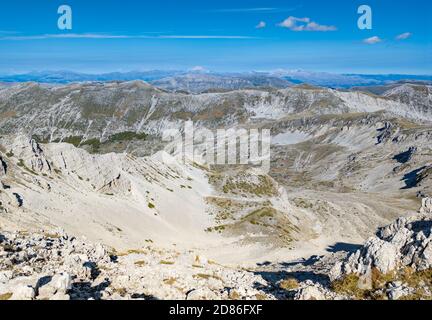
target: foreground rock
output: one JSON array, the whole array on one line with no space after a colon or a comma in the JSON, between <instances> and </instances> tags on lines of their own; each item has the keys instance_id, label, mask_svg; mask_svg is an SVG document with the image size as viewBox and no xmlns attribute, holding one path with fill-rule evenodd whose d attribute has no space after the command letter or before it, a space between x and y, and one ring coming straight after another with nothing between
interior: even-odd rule
<instances>
[{"instance_id":1,"label":"foreground rock","mask_svg":"<svg viewBox=\"0 0 432 320\"><path fill-rule=\"evenodd\" d=\"M277 299L311 300L374 299L407 300L432 299L432 215L430 211L431 198L425 198L420 212L405 218L400 218L391 224L378 230L376 235L365 242L363 246L353 252L340 251L320 257L313 256L306 260L281 264L271 264L257 269L259 273L267 275L266 279L272 283L272 288L280 288L279 292L273 291Z\"/></svg>"},{"instance_id":2,"label":"foreground rock","mask_svg":"<svg viewBox=\"0 0 432 320\"><path fill-rule=\"evenodd\" d=\"M388 226L379 229L375 237L370 238L360 249L340 260L332 261L334 265L328 272L329 280L325 289L320 291L316 289L316 284L307 287L316 299L324 298L331 291L337 298L346 299L432 299L432 229L431 198L425 198L419 214L400 218ZM310 298L311 294L301 294L305 289L296 294L297 298Z\"/></svg>"},{"instance_id":3,"label":"foreground rock","mask_svg":"<svg viewBox=\"0 0 432 320\"><path fill-rule=\"evenodd\" d=\"M266 283L262 277L246 271L237 271L224 267L192 253L157 249L150 246L142 250L133 250L117 254L100 245L94 245L62 233L56 234L32 234L0 232L0 299L27 300L35 299L39 300L128 299L269 299L273 296L255 288L260 285L264 287Z\"/></svg>"},{"instance_id":4,"label":"foreground rock","mask_svg":"<svg viewBox=\"0 0 432 320\"><path fill-rule=\"evenodd\" d=\"M190 251L179 251L157 248L150 244L143 249L117 253L99 244L94 245L84 240L71 237L62 232L54 234L33 234L0 232L0 299L28 300L141 299L286 299L309 300L362 299L432 299L432 216L429 211L430 199L425 199L420 213L406 218L401 218L380 230L354 253L338 252L320 257L315 256L305 261L275 264L267 263L248 270L220 265Z\"/></svg>"}]
</instances>

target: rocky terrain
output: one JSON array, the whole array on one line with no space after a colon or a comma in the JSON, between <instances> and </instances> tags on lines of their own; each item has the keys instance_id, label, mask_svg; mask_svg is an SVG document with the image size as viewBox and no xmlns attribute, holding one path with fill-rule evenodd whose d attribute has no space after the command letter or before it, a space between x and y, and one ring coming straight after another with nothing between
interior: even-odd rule
<instances>
[{"instance_id":1,"label":"rocky terrain","mask_svg":"<svg viewBox=\"0 0 432 320\"><path fill-rule=\"evenodd\" d=\"M102 83L79 83L67 85L45 85L34 83L0 85L0 230L2 247L0 293L1 298L68 299L130 298L217 299L322 299L427 298L430 294L429 280L430 200L425 200L432 195L432 124L431 86L417 84L403 84L378 95L301 85L283 89L259 88L197 94L168 92L141 81ZM270 129L272 138L270 172L251 165L215 166L205 162L205 157L186 161L171 148L179 141L165 142L160 138L165 129L183 129L185 120L192 120L198 128ZM423 200L422 215L412 215Z\"/></svg>"},{"instance_id":2,"label":"rocky terrain","mask_svg":"<svg viewBox=\"0 0 432 320\"><path fill-rule=\"evenodd\" d=\"M113 299L241 299L297 299L301 300L344 299L432 299L432 199L425 198L420 214L414 214L407 218L401 218L380 230L354 253L341 252L321 257L313 257L306 261L275 265L262 264L250 269L236 269L221 265L191 251L165 250L156 248L151 244L142 249L118 253L99 244L94 245L82 238L71 237L61 231L51 234L44 232L33 234L18 232L10 233L2 231L0 235L0 300L26 300Z\"/></svg>"},{"instance_id":3,"label":"rocky terrain","mask_svg":"<svg viewBox=\"0 0 432 320\"><path fill-rule=\"evenodd\" d=\"M261 277L252 273L225 267L189 251L161 250L150 245L140 250L131 250L120 253L110 251L101 245L93 245L84 240L68 236L63 233L50 234L44 233L38 234L2 233L0 245L1 251L0 270L0 299L27 299L50 300L76 299L80 300L95 299L259 299L272 298L256 287L260 282L265 283Z\"/></svg>"},{"instance_id":4,"label":"rocky terrain","mask_svg":"<svg viewBox=\"0 0 432 320\"><path fill-rule=\"evenodd\" d=\"M190 120L208 128L228 128L242 125L249 127L255 125L263 120L268 120L280 129L290 128L289 124L296 124L300 121L318 120L345 115L340 121L346 125L356 119L350 119L357 114L362 122L364 116L371 116L381 112L382 122L397 117L421 125L432 120L432 112L423 106L430 104L428 86L410 86L418 89L412 104L404 94L381 97L359 92L345 92L302 85L286 89L250 90L240 90L223 93L210 93L198 95L165 92L141 81L126 82L73 84L65 86L55 86L32 83L25 83L12 86L0 87L0 133L4 134L20 132L36 136L42 142L70 142L85 148L112 151L112 144L134 139L137 146L141 146L145 134L148 139L159 136L165 129L182 127L184 121ZM113 151L124 150L125 145L121 144ZM124 133L136 134L125 139ZM423 101L419 106L415 102L419 99Z\"/></svg>"}]
</instances>

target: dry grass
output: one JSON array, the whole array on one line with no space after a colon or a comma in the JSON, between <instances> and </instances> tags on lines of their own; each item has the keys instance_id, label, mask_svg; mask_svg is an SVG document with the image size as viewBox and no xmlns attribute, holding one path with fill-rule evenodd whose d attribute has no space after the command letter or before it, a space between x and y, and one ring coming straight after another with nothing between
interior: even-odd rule
<instances>
[{"instance_id":1,"label":"dry grass","mask_svg":"<svg viewBox=\"0 0 432 320\"><path fill-rule=\"evenodd\" d=\"M257 294L256 293L255 298L260 301L266 300L268 299L266 295L262 294Z\"/></svg>"},{"instance_id":2,"label":"dry grass","mask_svg":"<svg viewBox=\"0 0 432 320\"><path fill-rule=\"evenodd\" d=\"M131 249L125 252L120 252L118 253L114 250L113 254L116 256L120 257L135 254L146 254L146 251L145 251L141 249Z\"/></svg>"},{"instance_id":3,"label":"dry grass","mask_svg":"<svg viewBox=\"0 0 432 320\"><path fill-rule=\"evenodd\" d=\"M174 285L176 283L177 279L172 277L171 278L165 279L162 281L166 284L169 285Z\"/></svg>"},{"instance_id":4,"label":"dry grass","mask_svg":"<svg viewBox=\"0 0 432 320\"><path fill-rule=\"evenodd\" d=\"M116 288L115 287L114 292L119 294L119 295L123 297L127 295L128 292L126 288Z\"/></svg>"},{"instance_id":5,"label":"dry grass","mask_svg":"<svg viewBox=\"0 0 432 320\"><path fill-rule=\"evenodd\" d=\"M373 268L371 274L371 289L361 289L359 286L360 277L354 274L350 274L343 278L332 283L332 289L337 293L351 297L358 300L366 299L373 300L386 299L386 297L381 294L376 294L387 287L389 283L399 281L414 289L413 293L407 296L401 298L401 300L431 300L432 296L426 294L425 287L432 291L432 269L421 271L414 271L411 267L406 267L396 272L392 272L385 274L381 273L378 269Z\"/></svg>"},{"instance_id":6,"label":"dry grass","mask_svg":"<svg viewBox=\"0 0 432 320\"><path fill-rule=\"evenodd\" d=\"M193 278L198 279L203 279L208 280L212 278L218 280L222 281L222 280L219 276L215 275L213 275L200 273L198 274L193 275Z\"/></svg>"},{"instance_id":7,"label":"dry grass","mask_svg":"<svg viewBox=\"0 0 432 320\"><path fill-rule=\"evenodd\" d=\"M353 274L349 274L343 278L332 283L332 288L336 293L353 297L358 300L364 299L365 297L365 290L359 289L358 284L360 279L358 275Z\"/></svg>"},{"instance_id":8,"label":"dry grass","mask_svg":"<svg viewBox=\"0 0 432 320\"><path fill-rule=\"evenodd\" d=\"M233 290L231 290L229 294L229 298L232 300L239 300L241 298L239 293L237 291Z\"/></svg>"},{"instance_id":9,"label":"dry grass","mask_svg":"<svg viewBox=\"0 0 432 320\"><path fill-rule=\"evenodd\" d=\"M141 260L140 261L136 261L134 264L137 266L141 267L146 265L146 262Z\"/></svg>"},{"instance_id":10,"label":"dry grass","mask_svg":"<svg viewBox=\"0 0 432 320\"><path fill-rule=\"evenodd\" d=\"M297 280L293 278L289 278L280 282L279 286L281 287L279 288L289 291L294 290L299 288L299 284Z\"/></svg>"},{"instance_id":11,"label":"dry grass","mask_svg":"<svg viewBox=\"0 0 432 320\"><path fill-rule=\"evenodd\" d=\"M6 293L4 294L0 294L0 301L2 301L9 300L12 296L14 294L10 293Z\"/></svg>"}]
</instances>

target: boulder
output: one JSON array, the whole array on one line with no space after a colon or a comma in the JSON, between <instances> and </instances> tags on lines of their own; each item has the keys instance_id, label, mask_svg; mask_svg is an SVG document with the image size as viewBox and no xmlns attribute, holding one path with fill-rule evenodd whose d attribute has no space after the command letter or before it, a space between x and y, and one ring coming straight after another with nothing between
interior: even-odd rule
<instances>
[{"instance_id":1,"label":"boulder","mask_svg":"<svg viewBox=\"0 0 432 320\"><path fill-rule=\"evenodd\" d=\"M324 291L319 285L315 284L313 284L299 290L295 295L294 299L297 300L326 300L326 297Z\"/></svg>"},{"instance_id":2,"label":"boulder","mask_svg":"<svg viewBox=\"0 0 432 320\"><path fill-rule=\"evenodd\" d=\"M330 280L333 281L351 273L354 273L360 276L370 273L371 269L375 268L384 274L408 266L416 270L424 270L432 267L432 217L426 213L431 207L431 198L425 198L423 202L420 214L398 219L394 222L385 227L379 229L376 236L369 239L360 250L350 255L343 261L335 264L331 269L329 273Z\"/></svg>"},{"instance_id":3,"label":"boulder","mask_svg":"<svg viewBox=\"0 0 432 320\"><path fill-rule=\"evenodd\" d=\"M408 288L399 283L393 283L389 289L387 291L387 295L390 300L399 300L399 299L412 293L412 289L411 291L410 288Z\"/></svg>"},{"instance_id":4,"label":"boulder","mask_svg":"<svg viewBox=\"0 0 432 320\"><path fill-rule=\"evenodd\" d=\"M20 284L12 288L13 290L11 300L33 300L35 297L35 289L32 287L28 285L22 284Z\"/></svg>"},{"instance_id":5,"label":"boulder","mask_svg":"<svg viewBox=\"0 0 432 320\"><path fill-rule=\"evenodd\" d=\"M38 283L41 285L38 288L38 299L46 300L51 298L56 295L59 297L65 296L72 286L72 281L71 276L67 273L64 273L53 276L52 278L48 277L44 277L40 279Z\"/></svg>"},{"instance_id":6,"label":"boulder","mask_svg":"<svg viewBox=\"0 0 432 320\"><path fill-rule=\"evenodd\" d=\"M72 281L71 277L68 273L64 273L59 275L54 276L51 282L52 282L54 287L56 288L56 292L59 293L65 294L67 291L71 289Z\"/></svg>"},{"instance_id":7,"label":"boulder","mask_svg":"<svg viewBox=\"0 0 432 320\"><path fill-rule=\"evenodd\" d=\"M422 199L422 208L420 209L420 213L423 214L432 214L432 198L428 197Z\"/></svg>"}]
</instances>

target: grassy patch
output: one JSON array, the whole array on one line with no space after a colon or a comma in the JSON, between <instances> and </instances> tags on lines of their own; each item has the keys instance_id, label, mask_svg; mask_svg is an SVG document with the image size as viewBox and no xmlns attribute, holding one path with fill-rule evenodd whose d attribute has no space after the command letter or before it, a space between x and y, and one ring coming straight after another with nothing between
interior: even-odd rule
<instances>
[{"instance_id":1,"label":"grassy patch","mask_svg":"<svg viewBox=\"0 0 432 320\"><path fill-rule=\"evenodd\" d=\"M100 140L96 138L93 138L82 142L81 145L82 146L90 146L93 152L94 152L98 151L101 145L101 144Z\"/></svg>"},{"instance_id":2,"label":"grassy patch","mask_svg":"<svg viewBox=\"0 0 432 320\"><path fill-rule=\"evenodd\" d=\"M406 267L396 272L391 272L385 275L375 268L372 269L371 276L371 283L372 289L360 289L359 286L360 277L354 274L350 274L343 278L332 283L332 289L337 293L349 296L359 300L364 299L376 300L385 298L384 296L375 294L378 290L382 290L388 287L391 282L400 281L404 284L414 289L414 292L408 296L402 297L401 300L428 300L432 299L432 296L426 294L424 287L426 287L430 290L432 290L432 269L428 269L423 271L414 271L411 267Z\"/></svg>"},{"instance_id":3,"label":"grassy patch","mask_svg":"<svg viewBox=\"0 0 432 320\"><path fill-rule=\"evenodd\" d=\"M114 288L114 290L113 291L123 297L127 295L128 292L126 288Z\"/></svg>"},{"instance_id":4,"label":"grassy patch","mask_svg":"<svg viewBox=\"0 0 432 320\"><path fill-rule=\"evenodd\" d=\"M0 294L0 301L2 301L9 300L12 296L14 294L10 293L6 293L4 294Z\"/></svg>"},{"instance_id":5,"label":"grassy patch","mask_svg":"<svg viewBox=\"0 0 432 320\"><path fill-rule=\"evenodd\" d=\"M343 278L332 283L332 288L336 293L344 295L352 296L359 300L360 299L364 299L365 297L365 292L367 291L359 289L358 284L360 279L358 275L353 274L349 274Z\"/></svg>"},{"instance_id":6,"label":"grassy patch","mask_svg":"<svg viewBox=\"0 0 432 320\"><path fill-rule=\"evenodd\" d=\"M76 147L78 147L82 141L83 137L81 136L70 136L72 137L68 137L63 140L64 143L68 143L74 145Z\"/></svg>"},{"instance_id":7,"label":"grassy patch","mask_svg":"<svg viewBox=\"0 0 432 320\"><path fill-rule=\"evenodd\" d=\"M289 291L294 290L299 288L299 284L297 280L293 278L289 278L280 282L279 285L281 289Z\"/></svg>"},{"instance_id":8,"label":"grassy patch","mask_svg":"<svg viewBox=\"0 0 432 320\"><path fill-rule=\"evenodd\" d=\"M45 238L54 239L59 239L62 237L58 234L52 233L45 233L43 234Z\"/></svg>"},{"instance_id":9,"label":"grassy patch","mask_svg":"<svg viewBox=\"0 0 432 320\"><path fill-rule=\"evenodd\" d=\"M243 220L247 220L251 218L258 218L273 217L276 213L277 211L273 208L269 207L265 207L260 209L259 209L252 212L241 219Z\"/></svg>"},{"instance_id":10,"label":"grassy patch","mask_svg":"<svg viewBox=\"0 0 432 320\"><path fill-rule=\"evenodd\" d=\"M258 293L260 294L256 294L255 296L256 300L263 301L263 300L267 300L267 296L264 294Z\"/></svg>"},{"instance_id":11,"label":"grassy patch","mask_svg":"<svg viewBox=\"0 0 432 320\"><path fill-rule=\"evenodd\" d=\"M219 276L207 274L202 273L198 273L198 274L193 275L193 278L197 279L201 279L208 280L212 278L218 280L222 281L222 280Z\"/></svg>"},{"instance_id":12,"label":"grassy patch","mask_svg":"<svg viewBox=\"0 0 432 320\"><path fill-rule=\"evenodd\" d=\"M146 251L139 249L131 249L125 252L117 253L114 255L121 257L121 256L125 256L135 254L146 254Z\"/></svg>"},{"instance_id":13,"label":"grassy patch","mask_svg":"<svg viewBox=\"0 0 432 320\"><path fill-rule=\"evenodd\" d=\"M136 140L146 140L147 138L147 134L143 133L139 133L128 131L124 132L118 133L117 134L111 135L108 139L109 142L118 142Z\"/></svg>"},{"instance_id":14,"label":"grassy patch","mask_svg":"<svg viewBox=\"0 0 432 320\"><path fill-rule=\"evenodd\" d=\"M146 265L146 262L141 260L140 261L136 261L134 264L137 266L141 267Z\"/></svg>"},{"instance_id":15,"label":"grassy patch","mask_svg":"<svg viewBox=\"0 0 432 320\"><path fill-rule=\"evenodd\" d=\"M166 284L169 285L174 285L176 283L177 279L172 277L171 278L165 279L162 281Z\"/></svg>"},{"instance_id":16,"label":"grassy patch","mask_svg":"<svg viewBox=\"0 0 432 320\"><path fill-rule=\"evenodd\" d=\"M17 165L25 170L30 173L34 175L38 175L38 174L26 166L23 159L19 159L19 163L18 161Z\"/></svg>"},{"instance_id":17,"label":"grassy patch","mask_svg":"<svg viewBox=\"0 0 432 320\"><path fill-rule=\"evenodd\" d=\"M222 191L227 194L230 193L238 194L239 193L244 193L251 194L257 196L274 196L278 193L276 188L272 181L269 177L263 175L259 175L257 184L253 182L232 178L233 177L228 178L223 187L222 186Z\"/></svg>"},{"instance_id":18,"label":"grassy patch","mask_svg":"<svg viewBox=\"0 0 432 320\"><path fill-rule=\"evenodd\" d=\"M235 290L231 290L229 294L229 298L232 300L239 300L241 298L240 294L236 291Z\"/></svg>"}]
</instances>

